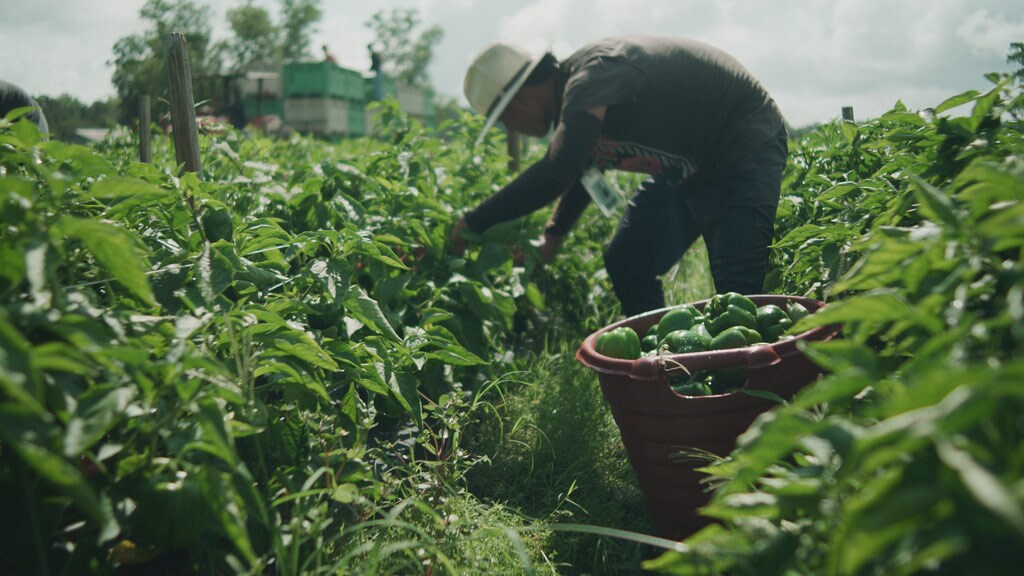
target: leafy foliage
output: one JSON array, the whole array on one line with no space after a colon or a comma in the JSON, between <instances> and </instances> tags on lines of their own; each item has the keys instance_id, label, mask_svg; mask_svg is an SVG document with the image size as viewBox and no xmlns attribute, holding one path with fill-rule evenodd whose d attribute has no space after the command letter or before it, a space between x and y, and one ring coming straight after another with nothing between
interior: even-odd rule
<instances>
[{"instance_id":1,"label":"leafy foliage","mask_svg":"<svg viewBox=\"0 0 1024 576\"><path fill-rule=\"evenodd\" d=\"M413 85L425 85L428 80L428 67L433 57L433 49L443 38L443 30L435 24L420 31L421 24L419 12L413 8L394 8L389 12L378 10L365 25L375 34L375 41L370 45L380 53L382 70L389 76L404 84Z\"/></svg>"},{"instance_id":2,"label":"leafy foliage","mask_svg":"<svg viewBox=\"0 0 1024 576\"><path fill-rule=\"evenodd\" d=\"M4 224L0 237L0 485L18 497L11 512L29 524L4 526L0 567L12 573L88 572L153 561L237 572L328 573L401 573L436 562L459 570L487 556L493 561L523 563L522 537L485 533L450 516L488 518L459 480L469 466L459 449L461 421L481 408L471 400L493 373L509 368L517 332L558 321L524 268L512 268L509 241L526 241L528 230L506 225L483 238L465 259L448 257L443 241L462 203L488 195L506 170L494 140L477 149L443 143L391 109L379 140L352 141L336 148L308 139L272 141L230 132L218 141L203 138L205 180L177 174L166 139L158 142L156 165L134 163L134 141L125 135L109 139L98 151L54 141L44 142L28 122L0 125L0 216ZM444 128L466 143L481 126L467 115L463 124ZM559 282L587 292L578 278ZM468 553L478 541L486 552Z\"/></svg>"},{"instance_id":3,"label":"leafy foliage","mask_svg":"<svg viewBox=\"0 0 1024 576\"><path fill-rule=\"evenodd\" d=\"M1021 395L1024 343L1024 276L1021 265L1024 225L1024 133L1012 109L1019 95L1006 78L992 76L995 86L987 92L968 92L916 115L900 105L877 120L860 124L836 123L806 136L793 147L793 160L786 177L789 194L780 211L781 237L776 244L779 290L829 297L829 307L801 321L802 327L841 322L846 339L807 347L807 354L832 372L786 405L761 417L742 437L733 455L706 468L719 486L704 513L723 522L688 538L686 552L670 552L645 566L660 573L815 574L1006 573L1024 543L1024 499L1021 495ZM965 115L953 117L942 113L967 104L973 108Z\"/></svg>"},{"instance_id":4,"label":"leafy foliage","mask_svg":"<svg viewBox=\"0 0 1024 576\"><path fill-rule=\"evenodd\" d=\"M610 505L610 492L638 502L591 380L564 361L581 336L606 324L617 312L596 255L613 222L589 216L551 267L538 267L529 241L543 225L544 213L490 230L463 259L448 256L443 243L458 211L494 192L507 178L500 140L470 148L481 122L468 114L440 128L443 140L385 105L375 138L330 145L305 138L273 140L232 131L201 139L205 179L178 174L167 139L157 139L154 165L136 163L134 139L120 132L94 149L43 139L28 121L0 122L0 475L11 519L0 532L0 572L25 574L143 572L159 565L178 572L318 574L625 572L637 551L596 539L646 527L642 519ZM832 373L754 423L731 456L706 467L716 495L704 512L720 521L644 567L664 573L801 574L999 573L1012 563L1024 540L1021 400L1024 282L1022 269L1024 172L1019 87L995 75L993 89L961 94L916 114L901 105L871 123L833 123L793 141L774 254L773 291L824 298L830 305L802 323L842 323L845 339L805 349ZM704 298L690 259L676 272L687 280L675 303ZM526 267L511 265L512 244L526 248ZM603 510L617 528L586 527Z\"/></svg>"}]
</instances>

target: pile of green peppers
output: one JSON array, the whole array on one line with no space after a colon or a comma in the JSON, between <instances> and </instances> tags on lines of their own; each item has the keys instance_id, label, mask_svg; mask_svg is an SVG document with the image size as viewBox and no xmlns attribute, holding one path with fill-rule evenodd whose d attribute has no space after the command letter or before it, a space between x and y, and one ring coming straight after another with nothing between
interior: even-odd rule
<instances>
[{"instance_id":1,"label":"pile of green peppers","mask_svg":"<svg viewBox=\"0 0 1024 576\"><path fill-rule=\"evenodd\" d=\"M713 296L701 310L689 304L674 308L665 313L657 324L651 327L641 340L642 353L648 355L689 353L740 348L762 343L773 343L783 338L796 321L808 314L807 308L795 301L788 302L785 308L772 304L758 306L749 298L734 291ZM747 376L742 365L714 371L682 375L671 382L677 393L690 396L727 393L743 385Z\"/></svg>"}]
</instances>

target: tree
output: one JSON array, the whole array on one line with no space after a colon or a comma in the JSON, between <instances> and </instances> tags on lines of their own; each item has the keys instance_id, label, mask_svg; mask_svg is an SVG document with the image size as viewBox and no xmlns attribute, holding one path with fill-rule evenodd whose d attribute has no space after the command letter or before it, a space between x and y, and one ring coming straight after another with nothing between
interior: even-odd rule
<instances>
[{"instance_id":1,"label":"tree","mask_svg":"<svg viewBox=\"0 0 1024 576\"><path fill-rule=\"evenodd\" d=\"M162 45L162 36L174 32L183 32L188 45L190 66L194 76L219 72L219 62L214 51L210 49L211 29L209 7L198 5L191 0L148 0L139 13L142 20L150 24L150 28L142 34L135 34L119 39L113 47L114 59L107 63L115 68L112 80L121 102L119 116L121 122L130 123L137 117L139 96L147 93L155 98L166 97L167 84ZM207 95L197 94L197 101Z\"/></svg>"},{"instance_id":2,"label":"tree","mask_svg":"<svg viewBox=\"0 0 1024 576\"><path fill-rule=\"evenodd\" d=\"M378 10L365 25L376 34L376 39L372 46L380 54L382 62L382 72L399 82L412 85L424 85L428 83L428 74L427 69L433 57L434 48L443 38L443 30L437 25L433 25L420 32L421 21L418 11L412 8L395 8L388 12Z\"/></svg>"},{"instance_id":3,"label":"tree","mask_svg":"<svg viewBox=\"0 0 1024 576\"><path fill-rule=\"evenodd\" d=\"M281 28L274 24L267 9L253 5L253 0L246 0L245 4L228 10L226 15L233 36L217 45L220 54L228 67L235 70L247 69L253 63L273 62L278 60L280 48L278 43L281 35Z\"/></svg>"},{"instance_id":4,"label":"tree","mask_svg":"<svg viewBox=\"0 0 1024 576\"><path fill-rule=\"evenodd\" d=\"M1011 64L1016 64L1017 69L1011 73L1018 83L1024 84L1024 42L1012 42L1010 45L1010 51L1007 57L1007 62Z\"/></svg>"},{"instance_id":5,"label":"tree","mask_svg":"<svg viewBox=\"0 0 1024 576\"><path fill-rule=\"evenodd\" d=\"M312 27L322 16L318 0L281 0L281 22L275 25L266 9L255 5L254 0L244 0L242 4L227 11L227 18L231 31L231 37L215 44L211 42L211 11L208 6L197 4L198 0L148 0L139 12L142 20L151 24L146 32L121 38L114 46L114 58L109 62L115 69L112 79L121 102L119 120L129 124L137 118L139 95L148 94L158 100L166 97L167 83L162 41L163 36L172 32L183 32L187 41L196 102L212 100L221 111L232 105L229 87L222 71L225 67L232 73L248 68L253 63L277 63L308 58L310 53L310 35Z\"/></svg>"},{"instance_id":6,"label":"tree","mask_svg":"<svg viewBox=\"0 0 1024 576\"><path fill-rule=\"evenodd\" d=\"M51 133L55 139L63 141L72 141L76 136L76 128L111 128L116 124L117 104L114 99L97 101L87 106L70 94L63 94L55 98L43 95L35 97L46 116Z\"/></svg>"},{"instance_id":7,"label":"tree","mask_svg":"<svg viewBox=\"0 0 1024 576\"><path fill-rule=\"evenodd\" d=\"M321 19L322 13L319 7L319 0L281 0L282 5L281 12L282 22L281 26L282 40L280 47L281 57L285 62L302 60L310 58L310 34L313 25Z\"/></svg>"}]
</instances>

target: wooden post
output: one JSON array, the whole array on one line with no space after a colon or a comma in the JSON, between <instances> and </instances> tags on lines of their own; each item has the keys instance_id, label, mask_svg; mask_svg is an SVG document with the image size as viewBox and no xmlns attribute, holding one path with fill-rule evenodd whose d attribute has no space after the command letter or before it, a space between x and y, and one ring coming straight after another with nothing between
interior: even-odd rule
<instances>
[{"instance_id":1,"label":"wooden post","mask_svg":"<svg viewBox=\"0 0 1024 576\"><path fill-rule=\"evenodd\" d=\"M509 171L516 174L520 169L520 154L519 137L518 133L512 130L508 130L507 135L507 147L510 158L509 163Z\"/></svg>"},{"instance_id":2,"label":"wooden post","mask_svg":"<svg viewBox=\"0 0 1024 576\"><path fill-rule=\"evenodd\" d=\"M842 114L843 120L853 122L854 120L854 114L853 107L847 106L842 108Z\"/></svg>"},{"instance_id":3,"label":"wooden post","mask_svg":"<svg viewBox=\"0 0 1024 576\"><path fill-rule=\"evenodd\" d=\"M264 78L260 76L257 80L257 90L256 117L258 118L262 116L262 102L263 96Z\"/></svg>"},{"instance_id":4,"label":"wooden post","mask_svg":"<svg viewBox=\"0 0 1024 576\"><path fill-rule=\"evenodd\" d=\"M166 62L171 110L172 130L177 162L184 165L183 170L193 172L203 179L199 152L198 137L190 66L188 56L186 39L182 33L172 33L163 36L162 41Z\"/></svg>"},{"instance_id":5,"label":"wooden post","mask_svg":"<svg viewBox=\"0 0 1024 576\"><path fill-rule=\"evenodd\" d=\"M140 162L147 163L152 163L151 130L151 120L150 95L141 95L139 102L139 156Z\"/></svg>"}]
</instances>

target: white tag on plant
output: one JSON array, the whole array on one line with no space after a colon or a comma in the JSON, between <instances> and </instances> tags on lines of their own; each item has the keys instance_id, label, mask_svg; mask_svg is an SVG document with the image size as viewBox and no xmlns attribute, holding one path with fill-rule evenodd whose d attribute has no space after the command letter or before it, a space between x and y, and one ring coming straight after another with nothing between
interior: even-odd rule
<instances>
[{"instance_id":1,"label":"white tag on plant","mask_svg":"<svg viewBox=\"0 0 1024 576\"><path fill-rule=\"evenodd\" d=\"M606 216L610 216L612 211L623 199L623 194L613 185L606 180L601 171L594 167L585 170L581 177L581 183L602 212Z\"/></svg>"}]
</instances>

